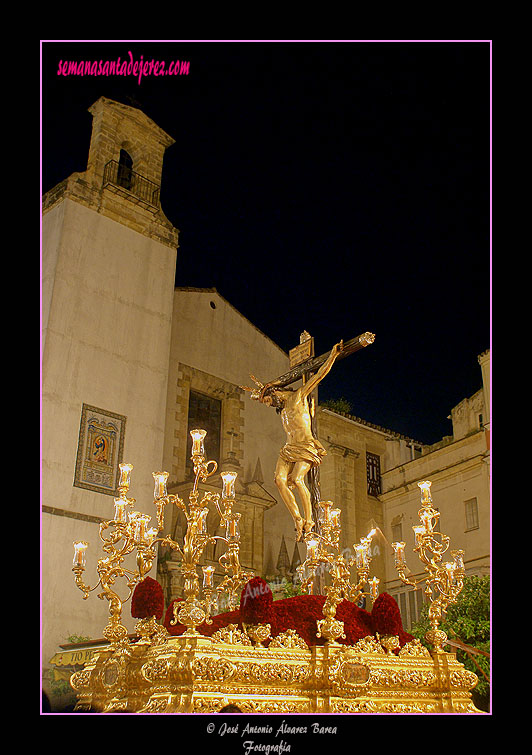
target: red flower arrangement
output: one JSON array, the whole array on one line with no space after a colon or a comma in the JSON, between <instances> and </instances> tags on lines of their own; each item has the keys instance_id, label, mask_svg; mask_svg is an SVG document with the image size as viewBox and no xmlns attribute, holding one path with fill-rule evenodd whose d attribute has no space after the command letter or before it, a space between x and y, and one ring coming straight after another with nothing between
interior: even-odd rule
<instances>
[{"instance_id":1,"label":"red flower arrangement","mask_svg":"<svg viewBox=\"0 0 532 755\"><path fill-rule=\"evenodd\" d=\"M365 637L374 635L375 631L373 616L366 610L347 600L343 600L337 607L336 616L337 619L344 622L344 632L346 635L346 639L338 638L340 643L348 645L352 645Z\"/></svg>"},{"instance_id":2,"label":"red flower arrangement","mask_svg":"<svg viewBox=\"0 0 532 755\"><path fill-rule=\"evenodd\" d=\"M316 621L323 618L322 609L326 597L322 595L300 595L276 601L274 605L274 618L271 635L275 636L289 629L293 629L310 645L323 644L324 640L316 637L317 628Z\"/></svg>"},{"instance_id":3,"label":"red flower arrangement","mask_svg":"<svg viewBox=\"0 0 532 755\"><path fill-rule=\"evenodd\" d=\"M272 608L273 602L273 594L267 582L259 577L255 577L247 583L241 594L240 607L240 618L242 622L251 625L271 623L273 618Z\"/></svg>"},{"instance_id":4,"label":"red flower arrangement","mask_svg":"<svg viewBox=\"0 0 532 755\"><path fill-rule=\"evenodd\" d=\"M382 635L397 635L401 646L414 639L412 635L404 631L399 607L395 599L387 593L382 593L376 600L373 606L372 615L375 626L375 631Z\"/></svg>"},{"instance_id":5,"label":"red flower arrangement","mask_svg":"<svg viewBox=\"0 0 532 755\"><path fill-rule=\"evenodd\" d=\"M317 622L323 618L322 608L325 602L325 595L302 595L275 601L269 587L265 581L257 577L248 582L241 594L240 609L212 617L212 624L202 624L197 630L209 637L216 631L230 624L235 624L242 630L244 624L271 623L271 637L293 628L305 641L309 646L326 644L325 637L316 638ZM371 613L360 608L350 601L344 600L337 606L336 618L344 623L345 639L340 637L337 641L348 646L367 636L374 636L376 632L382 635L387 634L398 635L400 647L414 638L403 630L399 608L395 600L384 592L375 602ZM186 628L178 622L173 626L169 623L173 618L173 607L178 601L173 601L167 609L164 624L170 635L182 635Z\"/></svg>"},{"instance_id":6,"label":"red flower arrangement","mask_svg":"<svg viewBox=\"0 0 532 755\"><path fill-rule=\"evenodd\" d=\"M324 637L316 638L317 622L324 618L322 612L326 597L322 595L302 595L277 601L273 605L274 619L272 629L273 636L289 629L295 629L308 645L323 645L326 641ZM344 631L346 638L339 638L338 642L351 645L366 636L375 634L371 614L344 599L337 607L336 618L344 623Z\"/></svg>"},{"instance_id":7,"label":"red flower arrangement","mask_svg":"<svg viewBox=\"0 0 532 755\"><path fill-rule=\"evenodd\" d=\"M136 586L132 597L131 610L132 617L142 619L154 616L158 620L161 618L164 610L164 594L161 585L155 580L147 576Z\"/></svg>"}]
</instances>

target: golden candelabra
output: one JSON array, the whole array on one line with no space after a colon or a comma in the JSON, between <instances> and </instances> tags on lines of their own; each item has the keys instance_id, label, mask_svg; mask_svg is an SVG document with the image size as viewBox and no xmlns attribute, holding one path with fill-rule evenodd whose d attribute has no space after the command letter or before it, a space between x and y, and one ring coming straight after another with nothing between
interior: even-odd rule
<instances>
[{"instance_id":1,"label":"golden candelabra","mask_svg":"<svg viewBox=\"0 0 532 755\"><path fill-rule=\"evenodd\" d=\"M442 653L448 636L438 626L449 605L455 603L463 587L465 571L463 550L452 550L451 555L454 560L442 563L442 556L449 549L450 537L435 530L440 514L432 505L431 488L431 481L418 482L421 493L421 508L418 513L421 524L413 526L415 538L414 552L417 552L428 574L417 580L408 578L404 549L405 542L397 542L391 543L395 553L395 567L402 582L415 588L426 583L425 593L430 600L428 615L431 627L424 637L434 647L436 652ZM438 591L434 597L433 588Z\"/></svg>"},{"instance_id":2,"label":"golden candelabra","mask_svg":"<svg viewBox=\"0 0 532 755\"><path fill-rule=\"evenodd\" d=\"M354 546L354 557L347 559L339 550L341 509L333 508L332 501L321 501L318 505L320 510L319 521L319 532L308 532L304 537L307 550L306 559L297 569L304 591L312 595L314 581L320 566L328 570L333 583L323 588L326 599L323 609L324 618L318 622L318 637L323 636L330 642L334 642L340 637L345 638L343 623L335 618L337 605L344 599L357 603L361 597L368 596L374 602L378 595L379 578L375 577L369 579L371 556L371 539L376 532L374 528ZM355 585L350 582L350 572L354 566L357 575ZM365 586L369 587L369 592L364 592Z\"/></svg>"},{"instance_id":3,"label":"golden candelabra","mask_svg":"<svg viewBox=\"0 0 532 755\"><path fill-rule=\"evenodd\" d=\"M82 669L72 673L71 684L78 696L77 710L124 711L143 713L212 713L233 702L245 713L404 713L479 712L472 702L470 691L479 679L456 660L456 654L443 652L443 633L439 634L438 621L448 604L457 598L463 566L462 551L455 551L455 564L439 564L450 539L433 531L437 515L430 505L430 483L421 483L423 505L416 547L429 570L428 589L436 586L440 596L432 602L430 613L436 651L430 652L417 639L400 646L399 636L369 634L351 646L338 643L345 627L336 617L337 605L345 598L355 601L365 594L376 600L379 580L369 578L373 530L356 545L352 559L339 552L340 511L326 501L320 503L319 533L306 533L307 558L298 571L309 595L320 564L330 571L332 584L324 588L323 618L317 621L317 636L327 639L324 645L310 647L293 628L271 637L271 624L245 625L229 624L207 637L195 630L202 622L209 622L216 595L226 590L234 601L240 587L253 575L242 571L238 557L239 538L238 527L239 514L233 513L235 473L223 474L223 493L206 493L199 501L198 483L216 472L215 462L206 462L203 446L204 431L192 431L195 480L187 507L177 496L167 495L167 473L154 473L158 527L149 528L150 517L134 511L124 514L135 501L127 497L131 465L121 465L120 496L115 501L115 518L99 527L107 557L97 561L102 597L109 600L110 621L104 633L108 643L102 642ZM183 635L171 636L151 619L138 621L136 636L130 639L120 621L122 602L112 588L117 577L126 576L130 592L151 566L158 542L168 545L181 553L186 596L174 613L174 623L178 620L188 627ZM203 566L203 596L200 600L199 560L207 543L221 540L227 544L226 552L219 561L226 574L218 588L213 587L213 566ZM169 502L182 508L189 524L181 546L169 537L157 537L164 524L164 509ZM87 598L91 589L83 585L86 543L76 542L75 549L76 582ZM227 537L211 537L205 529L210 503L215 505ZM393 544L401 576L407 584L418 585L407 577L403 543ZM123 558L137 549L137 570L124 570ZM353 567L357 570L354 585L348 578Z\"/></svg>"},{"instance_id":4,"label":"golden candelabra","mask_svg":"<svg viewBox=\"0 0 532 755\"><path fill-rule=\"evenodd\" d=\"M177 495L167 494L168 472L153 473L155 483L154 502L156 507L157 527L149 527L151 516L135 511L125 512L136 500L128 497L132 464L120 463L119 497L114 499L115 510L113 519L101 523L99 533L106 556L97 561L98 584L91 588L83 583L83 573L86 567L86 551L88 544L84 541L74 541L74 565L75 581L86 600L91 592L101 585L102 591L97 597L109 600L109 622L103 632L105 638L113 645L127 640L127 630L121 621L123 603L130 598L137 583L148 574L156 557L158 544L169 546L181 555L181 569L184 579L184 602L175 604L172 625L180 622L187 627L186 635L197 635L196 627L205 622L212 623L210 617L220 595L227 593L230 607L236 607L240 589L254 574L242 569L239 560L240 535L238 525L241 514L232 511L235 501L235 472L220 473L223 484L222 493L204 492L201 501L198 486L200 479L203 483L217 471L217 462L205 460L204 440L206 431L192 429L192 457L195 479L187 504ZM198 565L206 545L220 540L227 544L227 550L218 560L226 575L216 588L213 583L214 566L203 566L203 599L199 599L200 593ZM169 536L157 537L164 529L164 511L168 503L176 505L184 512L187 522L187 529L181 545ZM210 536L207 530L208 505L213 503L220 517L220 526L226 528L226 536ZM128 596L123 600L113 588L116 580L122 577L127 580ZM136 550L136 570L125 568L123 564L127 556Z\"/></svg>"}]
</instances>

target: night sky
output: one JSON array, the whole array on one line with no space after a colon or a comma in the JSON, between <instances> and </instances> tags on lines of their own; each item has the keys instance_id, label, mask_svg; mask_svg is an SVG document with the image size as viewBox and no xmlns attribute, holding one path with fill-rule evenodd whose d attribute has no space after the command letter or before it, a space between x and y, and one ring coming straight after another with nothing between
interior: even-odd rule
<instances>
[{"instance_id":1,"label":"night sky","mask_svg":"<svg viewBox=\"0 0 532 755\"><path fill-rule=\"evenodd\" d=\"M180 231L176 276L177 286L212 287L285 351L298 344L301 331L308 330L315 338L316 355L326 352L340 339L348 340L367 330L376 334L375 344L337 363L320 386L320 400L345 397L352 405L352 414L425 443L432 443L453 432L448 416L452 407L481 388L481 371L476 356L490 347L490 44L486 42L119 42L45 42L42 46L42 187L43 193L74 172L86 169L92 122L88 107L102 95L140 108L177 141L166 151L161 191L163 212ZM58 76L59 60L128 60L130 50L134 60L190 61L189 76L104 77Z\"/></svg>"}]
</instances>

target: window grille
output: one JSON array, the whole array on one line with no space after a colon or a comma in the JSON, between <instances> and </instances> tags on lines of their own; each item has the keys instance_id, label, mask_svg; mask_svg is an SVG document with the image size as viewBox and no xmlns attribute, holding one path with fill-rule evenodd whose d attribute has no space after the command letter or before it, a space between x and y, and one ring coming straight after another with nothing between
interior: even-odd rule
<instances>
[{"instance_id":1,"label":"window grille","mask_svg":"<svg viewBox=\"0 0 532 755\"><path fill-rule=\"evenodd\" d=\"M368 495L378 496L381 492L380 456L367 452L366 456L367 466L367 487Z\"/></svg>"}]
</instances>

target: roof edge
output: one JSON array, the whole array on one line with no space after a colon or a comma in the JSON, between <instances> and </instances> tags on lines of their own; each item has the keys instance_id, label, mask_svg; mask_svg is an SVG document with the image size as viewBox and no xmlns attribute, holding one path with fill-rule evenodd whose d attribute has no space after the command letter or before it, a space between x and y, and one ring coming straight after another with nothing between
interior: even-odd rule
<instances>
[{"instance_id":1,"label":"roof edge","mask_svg":"<svg viewBox=\"0 0 532 755\"><path fill-rule=\"evenodd\" d=\"M176 286L173 291L186 292L211 293L215 294L241 317L247 322L261 335L273 344L283 355L287 359L289 359L289 355L281 347L244 315L233 305L214 287L205 288L201 287L185 286Z\"/></svg>"}]
</instances>

